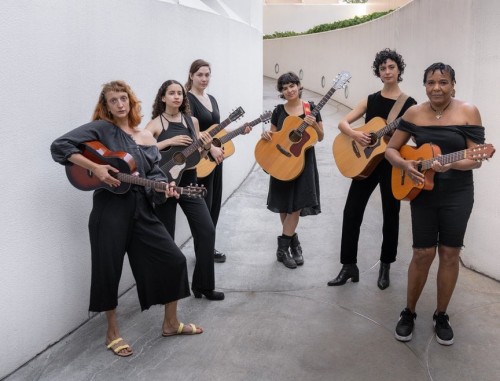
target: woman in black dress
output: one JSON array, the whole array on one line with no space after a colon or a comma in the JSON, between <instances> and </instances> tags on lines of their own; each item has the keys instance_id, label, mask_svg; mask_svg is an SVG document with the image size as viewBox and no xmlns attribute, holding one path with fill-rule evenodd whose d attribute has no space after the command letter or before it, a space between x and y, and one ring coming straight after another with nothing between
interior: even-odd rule
<instances>
[{"instance_id":1,"label":"woman in black dress","mask_svg":"<svg viewBox=\"0 0 500 381\"><path fill-rule=\"evenodd\" d=\"M205 131L212 126L220 124L220 114L218 104L215 98L206 92L210 82L211 74L211 69L210 65L207 61L200 59L196 59L191 65L189 70L188 79L185 86L192 115L198 119L200 131ZM198 178L198 183L205 186L207 190L207 194L205 198L211 217L213 223L216 229L222 203L223 179L223 165L224 153L222 148L212 145L209 152L217 164L214 170L207 176L203 178ZM226 255L218 250L214 249L214 261L217 263L222 263L226 261Z\"/></svg>"},{"instance_id":2,"label":"woman in black dress","mask_svg":"<svg viewBox=\"0 0 500 381\"><path fill-rule=\"evenodd\" d=\"M301 247L296 230L301 216L316 215L321 212L320 203L320 197L319 178L316 161L314 147L305 150L305 164L303 172L296 178L290 181L281 181L271 176L267 203L268 209L275 213L279 213L282 226L282 235L278 236L277 260L283 263L287 268L295 268L299 265L303 265L304 261ZM285 104L280 104L274 109L271 120L271 129L262 133L262 139L271 140L272 133L280 131L287 116L292 115L301 117L309 125L315 129L318 135L318 141L322 140L324 136L322 120L319 113L315 117L308 115L307 108L314 109L314 104L310 102L303 102L301 98L302 90L299 77L295 73L289 72L279 77L277 81L277 90L281 93L280 97L286 100Z\"/></svg>"},{"instance_id":3,"label":"woman in black dress","mask_svg":"<svg viewBox=\"0 0 500 381\"><path fill-rule=\"evenodd\" d=\"M191 324L187 326L177 321L177 300L189 296L186 259L153 211L153 202L158 204L179 196L171 188L166 194L157 190L133 185L125 194L116 194L106 189L99 189L94 192L92 210L89 221L92 267L90 302L89 310L95 312L105 311L107 320L106 347L123 358L132 354L132 349L120 336L116 313L118 301L118 289L125 253L128 254L130 264L136 283L141 309L145 310L156 304L166 305L162 329L163 336L203 333L202 329ZM155 140L150 132L139 128L140 120L140 102L127 84L122 81L114 81L103 85L91 122L74 129L54 141L51 146L52 159L64 165L78 165L90 171L103 183L112 188L120 187L120 181L110 174L119 171L108 164L97 164L81 154L81 143L97 140L113 152L121 151L129 153L135 161L139 175L148 179L166 182L166 178L158 167L159 155Z\"/></svg>"},{"instance_id":4,"label":"woman in black dress","mask_svg":"<svg viewBox=\"0 0 500 381\"><path fill-rule=\"evenodd\" d=\"M157 206L155 210L159 218L165 225L171 236L175 239L176 211L179 204L187 218L193 238L196 261L191 288L196 298L200 298L203 294L208 300L224 300L224 293L215 291L214 259L215 231L206 203L202 199L182 197L178 199L171 198L165 203ZM159 89L153 106L152 119L146 127L157 140L157 145L160 150L164 150L169 147L188 146L192 144L194 140L201 139L203 143L199 153L205 154L210 149L212 139L207 132L200 132L197 119L190 116L189 105L184 87L178 82L174 80L167 80ZM195 167L184 169L179 185L184 186L197 183Z\"/></svg>"}]
</instances>

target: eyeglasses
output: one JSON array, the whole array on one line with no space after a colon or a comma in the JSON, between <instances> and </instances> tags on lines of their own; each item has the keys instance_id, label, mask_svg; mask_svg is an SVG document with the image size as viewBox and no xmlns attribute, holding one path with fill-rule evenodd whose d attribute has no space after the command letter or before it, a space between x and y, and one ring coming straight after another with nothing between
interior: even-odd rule
<instances>
[{"instance_id":1,"label":"eyeglasses","mask_svg":"<svg viewBox=\"0 0 500 381\"><path fill-rule=\"evenodd\" d=\"M111 105L117 105L119 101L124 104L129 102L129 100L128 96L124 95L117 98L115 97L107 100L107 103Z\"/></svg>"}]
</instances>

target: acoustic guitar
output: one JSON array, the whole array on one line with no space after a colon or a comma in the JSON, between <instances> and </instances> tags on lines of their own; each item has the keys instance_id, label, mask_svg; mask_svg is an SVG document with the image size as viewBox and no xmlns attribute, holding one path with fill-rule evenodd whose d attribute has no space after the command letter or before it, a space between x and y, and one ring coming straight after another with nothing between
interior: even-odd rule
<instances>
[{"instance_id":1,"label":"acoustic guitar","mask_svg":"<svg viewBox=\"0 0 500 381\"><path fill-rule=\"evenodd\" d=\"M353 129L359 131L369 134L371 139L370 144L365 147L362 146L349 136L343 133L338 134L334 140L332 147L333 155L337 166L342 175L358 180L363 179L369 176L383 158L389 138L387 136L390 132L396 129L400 121L400 117L387 125L383 118L375 117L363 126Z\"/></svg>"},{"instance_id":2,"label":"acoustic guitar","mask_svg":"<svg viewBox=\"0 0 500 381\"><path fill-rule=\"evenodd\" d=\"M129 190L132 184L146 187L150 187L158 191L165 191L173 186L163 182L143 178L138 176L136 171L137 167L134 158L129 153L120 151L111 151L99 141L89 141L80 145L82 155L97 164L110 165L119 170L118 174L112 171L108 172L114 177L120 180L121 184L117 187L112 187L100 180L93 172L78 165L70 165L66 166L66 174L71 184L76 188L80 190L87 191L103 188L117 194L124 194ZM192 198L205 198L207 191L204 187L190 185L186 187L174 187L179 194Z\"/></svg>"},{"instance_id":3,"label":"acoustic guitar","mask_svg":"<svg viewBox=\"0 0 500 381\"><path fill-rule=\"evenodd\" d=\"M491 158L496 151L492 144L481 144L474 147L444 155L440 156L441 152L439 147L430 143L428 143L416 148L405 144L400 150L401 157L407 160L414 160L419 161L418 170L424 174L424 182L420 184L416 184L410 179L405 170L393 166L391 176L391 184L394 197L399 200L405 200L410 201L417 197L422 190L432 190L434 186L434 176L435 172L431 169L432 164L436 159L443 165L466 159L481 161Z\"/></svg>"},{"instance_id":4,"label":"acoustic guitar","mask_svg":"<svg viewBox=\"0 0 500 381\"><path fill-rule=\"evenodd\" d=\"M235 151L234 145L231 141L233 138L243 133L247 127L253 127L260 123L267 123L270 119L272 115L272 111L266 111L258 118L250 122L245 124L230 132L223 130L215 135L212 144L215 146L223 148L223 155L225 159L231 156ZM203 178L208 176L215 168L217 164L211 154L209 152L208 155L200 160L200 162L196 165L197 175L198 178ZM213 126L206 131L209 131L217 126Z\"/></svg>"},{"instance_id":5,"label":"acoustic guitar","mask_svg":"<svg viewBox=\"0 0 500 381\"><path fill-rule=\"evenodd\" d=\"M258 164L268 173L272 176L280 180L286 181L293 180L301 174L305 165L305 151L310 148L317 142L318 138L316 130L299 117L290 115L285 119L281 130L273 133L270 140L260 139L255 148L255 157ZM344 71L338 74L335 79L332 87L311 112L311 116L315 117L337 89L343 88L351 77L350 73Z\"/></svg>"},{"instance_id":6,"label":"acoustic guitar","mask_svg":"<svg viewBox=\"0 0 500 381\"><path fill-rule=\"evenodd\" d=\"M185 169L191 168L197 165L202 157L199 150L203 145L202 139L198 139L188 146L174 146L160 151L161 156L160 165L161 170L165 173L169 180L169 182L173 181L178 184ZM224 121L217 125L209 131L210 136L213 137L219 132L232 122L240 118L245 112L241 107L239 107L228 116Z\"/></svg>"}]
</instances>

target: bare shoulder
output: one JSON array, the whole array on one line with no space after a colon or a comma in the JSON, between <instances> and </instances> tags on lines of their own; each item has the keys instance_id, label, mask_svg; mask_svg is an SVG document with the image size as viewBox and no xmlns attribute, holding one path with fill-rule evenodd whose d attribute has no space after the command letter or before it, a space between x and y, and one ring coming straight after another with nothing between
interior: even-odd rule
<instances>
[{"instance_id":1,"label":"bare shoulder","mask_svg":"<svg viewBox=\"0 0 500 381\"><path fill-rule=\"evenodd\" d=\"M144 130L146 130L151 133L154 137L157 137L161 132L162 127L160 122L159 117L155 117L157 118L152 119L146 126Z\"/></svg>"},{"instance_id":2,"label":"bare shoulder","mask_svg":"<svg viewBox=\"0 0 500 381\"><path fill-rule=\"evenodd\" d=\"M467 122L463 124L482 125L480 113L477 107L471 103L457 99L453 101L456 102L458 112L463 119Z\"/></svg>"},{"instance_id":3,"label":"bare shoulder","mask_svg":"<svg viewBox=\"0 0 500 381\"><path fill-rule=\"evenodd\" d=\"M139 140L145 145L154 145L158 142L157 141L152 132L149 130L145 128L143 129L141 129L139 133Z\"/></svg>"},{"instance_id":4,"label":"bare shoulder","mask_svg":"<svg viewBox=\"0 0 500 381\"><path fill-rule=\"evenodd\" d=\"M407 109L402 118L406 121L410 123L417 124L418 120L418 116L421 114L424 109L424 105L425 105L429 102L425 102L425 103L414 105Z\"/></svg>"}]
</instances>

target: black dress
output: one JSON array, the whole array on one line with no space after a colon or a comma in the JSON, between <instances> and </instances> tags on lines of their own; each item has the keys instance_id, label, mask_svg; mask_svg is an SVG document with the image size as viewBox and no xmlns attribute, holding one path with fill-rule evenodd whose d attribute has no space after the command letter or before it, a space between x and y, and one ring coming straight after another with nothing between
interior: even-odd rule
<instances>
[{"instance_id":1,"label":"black dress","mask_svg":"<svg viewBox=\"0 0 500 381\"><path fill-rule=\"evenodd\" d=\"M290 181L282 181L270 176L269 190L267 204L269 210L276 213L290 213L301 210L300 216L316 215L321 212L319 178L315 154L314 146L305 151L305 163L303 172L296 178ZM278 131L282 128L284 120L289 116L284 107L281 103L274 109L271 120L271 123L276 126ZM319 112L316 117L317 122L322 121ZM310 102L311 110L314 110L314 104ZM304 119L305 114L299 116Z\"/></svg>"},{"instance_id":2,"label":"black dress","mask_svg":"<svg viewBox=\"0 0 500 381\"><path fill-rule=\"evenodd\" d=\"M222 203L223 183L223 163L220 163L208 176L198 179L198 183L205 186L207 190L207 194L205 198L214 226L216 226L219 218ZM213 96L208 95L212 106L212 112L209 111L197 98L194 94L188 92L188 99L191 109L192 115L198 119L200 131L204 131L213 125L217 125L220 124L220 115L217 102Z\"/></svg>"},{"instance_id":3,"label":"black dress","mask_svg":"<svg viewBox=\"0 0 500 381\"><path fill-rule=\"evenodd\" d=\"M95 190L93 198L93 207L89 219L92 273L89 311L101 312L115 309L118 303L118 289L125 253L128 254L130 264L136 283L141 309L144 310L155 304L165 304L186 297L190 295L187 273L186 259L153 211L153 202L158 203L165 202L165 195L148 188L133 186L125 194L117 194L104 189ZM55 140L51 146L52 157L57 162L64 165L74 165L66 159L73 154L80 153L79 144L95 140L100 142L112 151L123 151L132 155L137 165L137 170L142 177L160 181L168 181L158 166L160 156L156 146L143 146L136 144L134 140L118 127L108 122L100 120L89 123L75 129Z\"/></svg>"}]
</instances>

